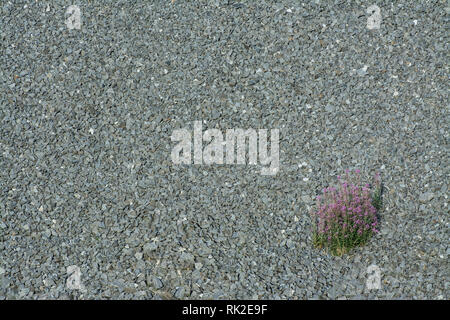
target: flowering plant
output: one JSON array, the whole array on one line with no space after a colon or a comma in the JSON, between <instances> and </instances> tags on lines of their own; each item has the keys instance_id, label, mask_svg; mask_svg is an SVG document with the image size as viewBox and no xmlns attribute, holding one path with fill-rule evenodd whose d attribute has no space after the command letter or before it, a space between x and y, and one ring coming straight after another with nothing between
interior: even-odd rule
<instances>
[{"instance_id":1,"label":"flowering plant","mask_svg":"<svg viewBox=\"0 0 450 320\"><path fill-rule=\"evenodd\" d=\"M323 189L322 195L317 197L317 209L311 212L313 220L313 242L316 247L329 249L332 254L341 255L347 252L354 247L364 245L371 236L379 232L379 222L377 217L377 213L381 208L381 191L382 187L379 172L375 176L373 190L371 190L370 185L366 184L361 187L360 182L360 171L356 169L353 176L350 175L350 171L346 170L345 178L338 177L339 183L338 188L330 187Z\"/></svg>"}]
</instances>

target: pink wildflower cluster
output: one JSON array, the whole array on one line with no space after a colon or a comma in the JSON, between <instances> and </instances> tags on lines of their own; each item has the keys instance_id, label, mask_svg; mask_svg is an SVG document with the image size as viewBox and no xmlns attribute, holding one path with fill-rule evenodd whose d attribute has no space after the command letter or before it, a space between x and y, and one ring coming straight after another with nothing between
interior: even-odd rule
<instances>
[{"instance_id":1,"label":"pink wildflower cluster","mask_svg":"<svg viewBox=\"0 0 450 320\"><path fill-rule=\"evenodd\" d=\"M327 245L344 248L353 246L364 243L368 238L379 231L378 226L377 211L372 202L370 186L367 184L360 186L360 170L355 170L354 178L350 183L349 174L349 170L347 170L345 180L338 176L339 184L337 188L329 187L322 190L322 195L317 197L317 210L312 213L315 223L314 229L316 240L322 245ZM375 187L378 187L380 183L380 178L378 174L375 178Z\"/></svg>"}]
</instances>

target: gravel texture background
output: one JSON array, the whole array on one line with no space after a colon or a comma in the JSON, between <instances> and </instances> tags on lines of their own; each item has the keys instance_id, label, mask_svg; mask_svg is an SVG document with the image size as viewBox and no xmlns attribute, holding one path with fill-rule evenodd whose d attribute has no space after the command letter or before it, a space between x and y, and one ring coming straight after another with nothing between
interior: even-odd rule
<instances>
[{"instance_id":1,"label":"gravel texture background","mask_svg":"<svg viewBox=\"0 0 450 320\"><path fill-rule=\"evenodd\" d=\"M448 177L449 173L448 37L450 4L445 1L285 1L93 1L4 1L0 6L0 299L250 299L259 298L270 299L449 299ZM367 179L380 169L385 186L381 231L369 244L343 257L334 257L312 248L308 211L321 188L333 183L346 168L360 168ZM192 128L194 120L205 120L204 128L280 128L280 171L274 176L261 176L259 166L216 165L208 166L175 166L169 157L174 144L169 137L176 128ZM81 6L82 30L69 30L65 23L65 9L73 3ZM375 263L381 270L381 290L366 289L367 267ZM380 30L368 30L366 9L373 4L380 6L382 19ZM67 288L67 266L78 265L84 290Z\"/></svg>"}]
</instances>

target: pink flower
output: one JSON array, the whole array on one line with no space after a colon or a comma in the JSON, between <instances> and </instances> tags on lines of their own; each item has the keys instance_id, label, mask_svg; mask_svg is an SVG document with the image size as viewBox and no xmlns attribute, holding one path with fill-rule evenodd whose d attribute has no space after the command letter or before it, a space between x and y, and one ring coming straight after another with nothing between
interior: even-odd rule
<instances>
[{"instance_id":1,"label":"pink flower","mask_svg":"<svg viewBox=\"0 0 450 320\"><path fill-rule=\"evenodd\" d=\"M376 210L372 204L370 184L360 185L359 176L355 180L348 176L350 172L347 168L346 173L347 175L345 180L341 180L341 176L338 176L339 184L337 189L333 187L327 187L322 190L324 196L317 196L317 210L316 231L320 234L325 236L321 239L332 241L335 236L343 235L346 238L351 239L355 233L360 236L364 234L368 236L380 232L377 228L378 223L376 215ZM360 170L355 168L355 175L360 174ZM367 229L370 233L365 233Z\"/></svg>"}]
</instances>

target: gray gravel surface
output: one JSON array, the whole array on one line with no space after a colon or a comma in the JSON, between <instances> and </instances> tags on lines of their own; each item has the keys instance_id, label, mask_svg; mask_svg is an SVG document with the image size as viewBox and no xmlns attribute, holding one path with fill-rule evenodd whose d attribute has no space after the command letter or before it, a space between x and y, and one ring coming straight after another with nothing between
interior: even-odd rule
<instances>
[{"instance_id":1,"label":"gray gravel surface","mask_svg":"<svg viewBox=\"0 0 450 320\"><path fill-rule=\"evenodd\" d=\"M450 5L445 1L231 1L73 1L81 8L82 28L69 30L65 23L65 12L71 1L4 1L0 3L0 299L387 299L449 299L448 179L449 175L448 34ZM333 183L346 168L360 168L367 179L379 169L385 185L381 231L368 245L338 258L312 248L308 212L321 188ZM204 128L280 128L280 171L274 176L261 176L259 166L215 165L173 165L170 155L174 145L170 137L175 128L192 128L194 120L205 120ZM367 267L373 263L380 268L381 288L373 291L366 288ZM366 9L373 4L380 6L382 21L379 29L368 30ZM83 289L68 288L68 266L78 265Z\"/></svg>"}]
</instances>

